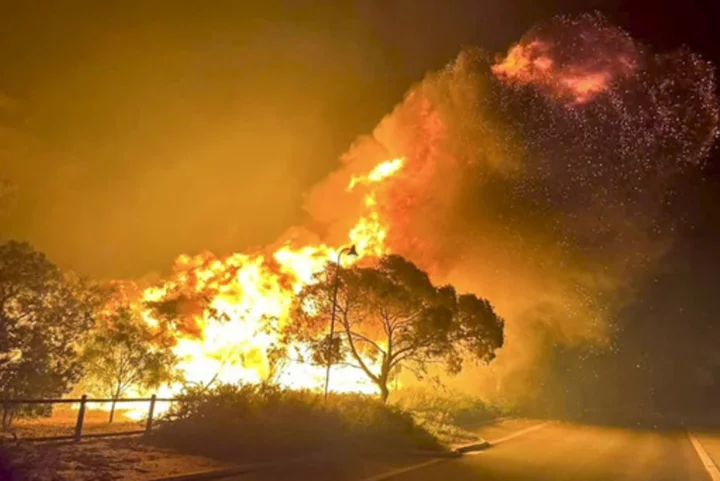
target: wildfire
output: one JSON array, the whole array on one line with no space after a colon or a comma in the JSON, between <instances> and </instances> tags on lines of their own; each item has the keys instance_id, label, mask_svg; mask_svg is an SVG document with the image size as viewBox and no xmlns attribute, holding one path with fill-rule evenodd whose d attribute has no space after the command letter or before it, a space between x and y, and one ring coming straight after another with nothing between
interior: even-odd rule
<instances>
[{"instance_id":1,"label":"wildfire","mask_svg":"<svg viewBox=\"0 0 720 481\"><path fill-rule=\"evenodd\" d=\"M366 176L353 176L347 188L348 191L352 191L357 184L363 184L380 182L384 179L393 175L402 168L404 161L401 157L393 160L386 161L379 164Z\"/></svg>"},{"instance_id":2,"label":"wildfire","mask_svg":"<svg viewBox=\"0 0 720 481\"><path fill-rule=\"evenodd\" d=\"M179 298L177 317L173 325L174 351L181 360L179 366L187 382L205 385L213 381L258 383L271 378L285 387L319 389L324 383L324 368L301 361L309 356L306 346L291 346L289 359L278 369L268 355L270 349L281 344L280 336L289 319L289 312L295 295L331 262L336 262L341 246L333 247L323 244L298 246L288 241L275 251L250 254L234 254L221 259L209 253L193 256L181 256L177 259L173 276L159 285L148 288L141 294L137 307ZM381 163L366 175L351 177L347 191L361 185L366 188L363 205L363 213L348 233L349 243L355 244L359 255L358 259L343 258L343 264L386 253L387 228L378 209L375 187L397 175L405 161L399 158ZM376 389L359 370L346 366L334 366L330 386L333 391L374 393ZM142 314L147 324L156 328L163 323L150 307L143 307ZM181 386L166 386L162 395L173 395Z\"/></svg>"},{"instance_id":3,"label":"wildfire","mask_svg":"<svg viewBox=\"0 0 720 481\"><path fill-rule=\"evenodd\" d=\"M575 105L588 103L597 96L609 90L613 83L633 75L638 68L640 52L630 37L618 29L607 24L600 18L593 16L584 16L577 19L560 17L549 24L545 29L533 30L509 50L505 58L492 67L493 73L501 79L513 85L532 85L555 100L563 100ZM559 43L555 39L567 37L572 41Z\"/></svg>"}]
</instances>

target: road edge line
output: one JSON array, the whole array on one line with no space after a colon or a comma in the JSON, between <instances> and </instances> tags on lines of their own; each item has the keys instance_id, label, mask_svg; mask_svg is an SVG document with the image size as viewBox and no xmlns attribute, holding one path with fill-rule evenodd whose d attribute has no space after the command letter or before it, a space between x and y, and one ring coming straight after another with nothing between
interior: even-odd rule
<instances>
[{"instance_id":1,"label":"road edge line","mask_svg":"<svg viewBox=\"0 0 720 481\"><path fill-rule=\"evenodd\" d=\"M695 435L689 431L687 431L687 435L701 462L713 481L720 481L720 472L710 456Z\"/></svg>"},{"instance_id":2,"label":"road edge line","mask_svg":"<svg viewBox=\"0 0 720 481\"><path fill-rule=\"evenodd\" d=\"M360 479L360 481L380 481L388 479L401 474L423 468L432 465L447 461L454 458L438 458L401 468L399 468L376 475ZM491 446L518 437L529 432L537 430L551 423L549 421L520 430L495 441L485 441Z\"/></svg>"},{"instance_id":3,"label":"road edge line","mask_svg":"<svg viewBox=\"0 0 720 481\"><path fill-rule=\"evenodd\" d=\"M395 469L387 472L372 476L360 479L362 481L379 481L383 480L402 474L446 461L454 458L436 458L438 459L433 459L417 464Z\"/></svg>"},{"instance_id":4,"label":"road edge line","mask_svg":"<svg viewBox=\"0 0 720 481\"><path fill-rule=\"evenodd\" d=\"M539 430L551 423L547 421L542 423L535 425L507 435L495 440L489 440L488 442L490 446L494 446L515 438L536 430Z\"/></svg>"}]
</instances>

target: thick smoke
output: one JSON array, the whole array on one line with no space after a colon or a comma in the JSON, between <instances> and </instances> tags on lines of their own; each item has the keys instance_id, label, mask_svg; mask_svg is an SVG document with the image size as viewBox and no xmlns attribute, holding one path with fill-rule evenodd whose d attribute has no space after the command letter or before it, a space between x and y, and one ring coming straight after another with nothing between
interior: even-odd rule
<instances>
[{"instance_id":1,"label":"thick smoke","mask_svg":"<svg viewBox=\"0 0 720 481\"><path fill-rule=\"evenodd\" d=\"M467 50L440 72L432 73L411 89L402 102L380 122L371 136L360 138L343 158L344 166L315 189L307 199L307 209L318 223L327 227L330 236L347 230L342 221L359 205L359 198L347 205L327 202L338 197L352 172L365 171L382 160L404 157L407 165L377 198L389 227L388 242L391 250L406 256L431 272L436 282L448 282L488 298L506 320L506 345L492 366L468 369L455 383L472 392L521 402L533 398L539 390L544 356L557 347L587 344L612 348L613 313L633 296L631 286L653 267L671 241L675 219L666 216L667 206L673 201L677 174L701 165L716 138L719 114L712 66L688 50L657 55L596 15L576 18L561 17L530 31L504 58L494 63L477 50Z\"/></svg>"}]
</instances>

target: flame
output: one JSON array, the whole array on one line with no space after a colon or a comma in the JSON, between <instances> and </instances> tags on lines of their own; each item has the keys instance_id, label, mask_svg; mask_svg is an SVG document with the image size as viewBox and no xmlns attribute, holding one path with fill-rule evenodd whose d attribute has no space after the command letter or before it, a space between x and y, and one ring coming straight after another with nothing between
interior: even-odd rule
<instances>
[{"instance_id":1,"label":"flame","mask_svg":"<svg viewBox=\"0 0 720 481\"><path fill-rule=\"evenodd\" d=\"M353 190L356 185L361 183L363 184L380 182L384 179L393 175L402 168L404 161L401 157L393 160L386 161L379 164L366 176L354 176L352 177L347 189L349 191Z\"/></svg>"},{"instance_id":2,"label":"flame","mask_svg":"<svg viewBox=\"0 0 720 481\"><path fill-rule=\"evenodd\" d=\"M614 83L633 75L638 68L640 54L635 44L625 32L606 24L601 18L590 15L574 20L563 17L555 19L543 28L532 30L517 44L510 48L506 56L492 67L492 72L499 78L513 86L532 85L555 100L563 100L572 105L585 104L610 89ZM571 43L553 41L557 38L573 38Z\"/></svg>"},{"instance_id":3,"label":"flame","mask_svg":"<svg viewBox=\"0 0 720 481\"><path fill-rule=\"evenodd\" d=\"M369 212L366 216L361 217L349 233L349 238L359 251L369 255L380 257L388 252L385 243L387 235L387 229L383 224L378 211L375 191L372 190L364 196L364 204ZM351 191L359 184L371 184L378 183L396 174L404 166L404 159L398 158L378 164L367 176L353 176L348 184L347 191Z\"/></svg>"},{"instance_id":4,"label":"flame","mask_svg":"<svg viewBox=\"0 0 720 481\"><path fill-rule=\"evenodd\" d=\"M180 359L179 367L187 383L206 385L212 381L257 383L268 379L273 373L273 367L268 355L270 349L281 344L280 336L284 327L290 322L289 315L294 296L331 262L337 262L342 246L302 245L287 240L274 251L249 254L237 253L222 258L209 253L192 256L184 255L177 258L172 276L160 284L145 289L134 304L149 327L159 329L163 324L150 304L174 299L178 300L177 318L172 326L173 351ZM389 230L378 208L375 187L392 179L402 168L405 159L398 158L380 163L367 175L351 176L347 191L362 186L366 188L361 215L348 232L348 242L354 244L359 255L354 259L342 257L343 265L387 253L386 239ZM276 374L276 382L288 388L320 389L324 385L325 369L302 361L309 358L308 347L292 346L287 363ZM346 365L333 366L330 389L337 392L376 393L376 388L361 371ZM123 414L135 418L142 418L148 410L145 405ZM160 395L171 396L179 391L182 385L164 386Z\"/></svg>"}]
</instances>

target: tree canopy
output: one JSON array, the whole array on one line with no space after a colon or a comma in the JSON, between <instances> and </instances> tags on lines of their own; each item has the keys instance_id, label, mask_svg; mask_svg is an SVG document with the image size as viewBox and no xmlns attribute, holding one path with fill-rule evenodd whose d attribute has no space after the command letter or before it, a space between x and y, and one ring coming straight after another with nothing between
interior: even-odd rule
<instances>
[{"instance_id":1,"label":"tree canopy","mask_svg":"<svg viewBox=\"0 0 720 481\"><path fill-rule=\"evenodd\" d=\"M88 384L113 399L109 421L113 421L116 401L131 388L140 389L150 389L171 381L174 377L177 359L168 345L160 340L149 326L129 307L121 307L106 318L103 323L91 336L85 347L84 360L87 364L86 368Z\"/></svg>"},{"instance_id":2,"label":"tree canopy","mask_svg":"<svg viewBox=\"0 0 720 481\"><path fill-rule=\"evenodd\" d=\"M88 329L93 325L97 311L104 298L103 290L79 278L63 273L41 253L33 249L29 244L11 241L0 246L0 388L6 396L39 397L57 397L68 392L80 376L82 371L79 356L79 345Z\"/></svg>"},{"instance_id":3,"label":"tree canopy","mask_svg":"<svg viewBox=\"0 0 720 481\"><path fill-rule=\"evenodd\" d=\"M315 346L317 361L337 363L349 358L351 364L360 369L377 385L382 398L386 400L389 394L388 384L394 370L401 366L419 374L425 373L430 364L442 363L453 375L460 372L465 361L490 362L503 344L504 321L496 314L488 301L473 294L458 295L452 286L435 287L427 274L411 262L397 255L381 257L376 266L342 269L333 265L328 267L329 272L317 274L316 280L301 291L295 302L293 323L288 335ZM331 340L327 334L330 323L335 282L338 282L336 317L338 336Z\"/></svg>"}]
</instances>

